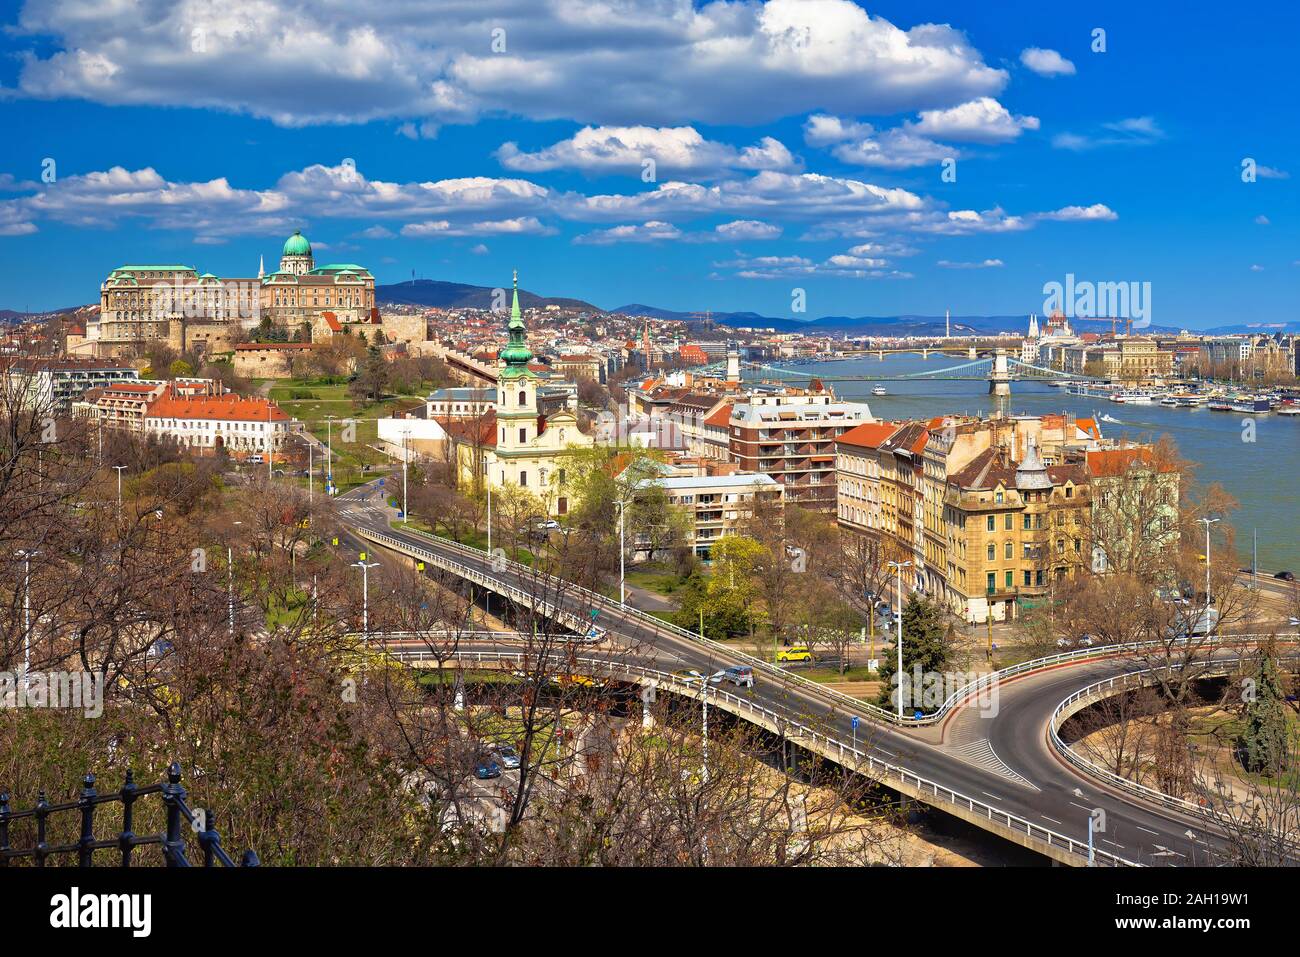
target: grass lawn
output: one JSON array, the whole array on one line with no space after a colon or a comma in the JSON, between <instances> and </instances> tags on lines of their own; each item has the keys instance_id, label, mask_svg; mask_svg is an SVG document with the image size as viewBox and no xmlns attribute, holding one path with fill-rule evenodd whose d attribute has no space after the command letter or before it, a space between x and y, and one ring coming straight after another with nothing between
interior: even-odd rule
<instances>
[{"instance_id":1,"label":"grass lawn","mask_svg":"<svg viewBox=\"0 0 1300 957\"><path fill-rule=\"evenodd\" d=\"M675 571L668 566L657 563L653 564L645 563L627 571L625 580L630 584L668 597L681 588L683 583Z\"/></svg>"},{"instance_id":2,"label":"grass lawn","mask_svg":"<svg viewBox=\"0 0 1300 957\"><path fill-rule=\"evenodd\" d=\"M425 395L391 396L378 403L359 402L349 396L347 383L328 383L317 380L280 380L270 388L269 395L288 415L303 422L307 429L323 442L331 443L334 454L334 480L341 493L372 480L379 467L393 465L389 457L368 447L378 441L377 419L424 402ZM346 420L354 420L353 442L344 441ZM316 468L323 470L324 463L316 462ZM335 419L331 427L328 420L329 415Z\"/></svg>"}]
</instances>

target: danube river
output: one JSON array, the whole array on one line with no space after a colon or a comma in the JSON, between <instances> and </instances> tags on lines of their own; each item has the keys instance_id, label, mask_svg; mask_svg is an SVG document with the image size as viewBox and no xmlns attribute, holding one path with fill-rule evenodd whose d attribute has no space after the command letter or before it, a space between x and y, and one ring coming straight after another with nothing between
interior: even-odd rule
<instances>
[{"instance_id":1,"label":"danube river","mask_svg":"<svg viewBox=\"0 0 1300 957\"><path fill-rule=\"evenodd\" d=\"M1012 413L1046 414L1067 411L1077 416L1109 415L1119 423L1101 422L1103 437L1154 438L1166 433L1174 439L1181 454L1196 465L1196 480L1202 484L1219 483L1241 503L1230 519L1236 528L1242 568L1249 565L1252 533L1257 529L1260 572L1285 568L1300 573L1300 418L1263 415L1255 419L1254 442L1246 442L1243 414L1150 405L1137 406L1075 396L1043 383L1015 381L1008 410ZM890 394L883 396L870 395L875 380L834 382L836 376L897 376L960 365L970 360L948 356L894 355L881 360L870 358L792 365L776 361L772 366L828 379L838 396L868 403L876 419L906 419L958 414L987 414L995 405L985 381L881 381Z\"/></svg>"}]
</instances>

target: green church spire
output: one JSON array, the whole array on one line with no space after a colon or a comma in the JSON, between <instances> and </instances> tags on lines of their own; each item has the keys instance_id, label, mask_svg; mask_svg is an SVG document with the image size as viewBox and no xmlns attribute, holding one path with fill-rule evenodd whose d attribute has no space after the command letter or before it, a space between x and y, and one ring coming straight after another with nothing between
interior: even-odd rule
<instances>
[{"instance_id":1,"label":"green church spire","mask_svg":"<svg viewBox=\"0 0 1300 957\"><path fill-rule=\"evenodd\" d=\"M513 276L513 296L508 329L509 335L508 344L500 355L506 364L500 375L505 378L536 375L528 367L533 356L527 344L525 327L520 310L518 292L518 277L516 269Z\"/></svg>"}]
</instances>

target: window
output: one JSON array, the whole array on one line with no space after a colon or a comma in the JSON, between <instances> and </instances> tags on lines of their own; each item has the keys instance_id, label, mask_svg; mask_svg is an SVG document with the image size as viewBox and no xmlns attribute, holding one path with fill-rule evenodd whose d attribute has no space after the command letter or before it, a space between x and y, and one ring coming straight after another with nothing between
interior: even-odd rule
<instances>
[{"instance_id":1,"label":"window","mask_svg":"<svg viewBox=\"0 0 1300 957\"><path fill-rule=\"evenodd\" d=\"M558 470L558 480L559 484L564 485L566 478L566 474L565 469L562 468Z\"/></svg>"},{"instance_id":2,"label":"window","mask_svg":"<svg viewBox=\"0 0 1300 957\"><path fill-rule=\"evenodd\" d=\"M996 588L996 574L990 571L987 575L987 593L993 593Z\"/></svg>"},{"instance_id":3,"label":"window","mask_svg":"<svg viewBox=\"0 0 1300 957\"><path fill-rule=\"evenodd\" d=\"M994 544L990 543L987 547L987 561L995 561L995 548Z\"/></svg>"},{"instance_id":4,"label":"window","mask_svg":"<svg viewBox=\"0 0 1300 957\"><path fill-rule=\"evenodd\" d=\"M1011 513L1007 513L1004 517L1004 529L1008 531L1012 530L1013 526L1013 516Z\"/></svg>"},{"instance_id":5,"label":"window","mask_svg":"<svg viewBox=\"0 0 1300 957\"><path fill-rule=\"evenodd\" d=\"M519 443L527 443L527 428L522 426L519 430Z\"/></svg>"},{"instance_id":6,"label":"window","mask_svg":"<svg viewBox=\"0 0 1300 957\"><path fill-rule=\"evenodd\" d=\"M1007 569L1004 574L1005 586L1008 589L1012 588L1014 582L1013 575L1013 571Z\"/></svg>"},{"instance_id":7,"label":"window","mask_svg":"<svg viewBox=\"0 0 1300 957\"><path fill-rule=\"evenodd\" d=\"M987 530L991 532L995 530L995 516L989 515L987 518Z\"/></svg>"},{"instance_id":8,"label":"window","mask_svg":"<svg viewBox=\"0 0 1300 957\"><path fill-rule=\"evenodd\" d=\"M1023 516L1023 530L1027 531L1031 529L1032 520L1029 513L1025 513Z\"/></svg>"},{"instance_id":9,"label":"window","mask_svg":"<svg viewBox=\"0 0 1300 957\"><path fill-rule=\"evenodd\" d=\"M1073 491L1074 491L1072 486L1065 486L1065 498L1073 498Z\"/></svg>"},{"instance_id":10,"label":"window","mask_svg":"<svg viewBox=\"0 0 1300 957\"><path fill-rule=\"evenodd\" d=\"M1006 541L1004 547L1004 552L1005 558L1009 560L1013 558L1013 543L1010 541Z\"/></svg>"},{"instance_id":11,"label":"window","mask_svg":"<svg viewBox=\"0 0 1300 957\"><path fill-rule=\"evenodd\" d=\"M1023 573L1023 583L1025 587L1031 586L1032 582L1032 572L1029 570L1025 570Z\"/></svg>"},{"instance_id":12,"label":"window","mask_svg":"<svg viewBox=\"0 0 1300 957\"><path fill-rule=\"evenodd\" d=\"M524 470L520 470L519 483L521 487L526 487L528 483L527 480L527 472Z\"/></svg>"},{"instance_id":13,"label":"window","mask_svg":"<svg viewBox=\"0 0 1300 957\"><path fill-rule=\"evenodd\" d=\"M995 492L995 504L1002 504L1004 501L1004 495L1003 491L999 490Z\"/></svg>"},{"instance_id":14,"label":"window","mask_svg":"<svg viewBox=\"0 0 1300 957\"><path fill-rule=\"evenodd\" d=\"M520 390L518 394L518 405L523 406L527 405L527 398L526 391Z\"/></svg>"}]
</instances>

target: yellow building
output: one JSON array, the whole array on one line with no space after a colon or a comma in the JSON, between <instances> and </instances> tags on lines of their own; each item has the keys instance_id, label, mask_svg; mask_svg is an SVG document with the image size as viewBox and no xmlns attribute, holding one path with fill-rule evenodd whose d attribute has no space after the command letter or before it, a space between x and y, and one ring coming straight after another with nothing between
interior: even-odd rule
<instances>
[{"instance_id":1,"label":"yellow building","mask_svg":"<svg viewBox=\"0 0 1300 957\"><path fill-rule=\"evenodd\" d=\"M571 501L565 462L575 448L592 446L593 439L579 430L575 414L564 407L544 414L539 407L538 392L548 375L529 366L533 356L526 342L526 332L519 307L516 271L509 326L509 342L499 356L505 364L499 369L495 403L480 416L441 421L455 449L456 461L462 482L476 487L484 478L494 490L514 486L537 496L549 514L564 515L569 511Z\"/></svg>"}]
</instances>

